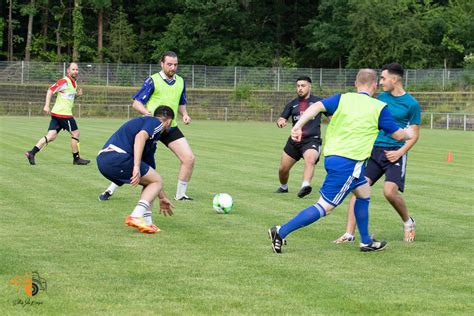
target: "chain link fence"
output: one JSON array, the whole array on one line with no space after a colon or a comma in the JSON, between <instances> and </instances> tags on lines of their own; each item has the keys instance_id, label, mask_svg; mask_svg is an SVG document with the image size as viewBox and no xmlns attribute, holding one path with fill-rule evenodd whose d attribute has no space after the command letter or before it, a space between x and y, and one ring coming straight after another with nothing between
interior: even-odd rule
<instances>
[{"instance_id":1,"label":"chain link fence","mask_svg":"<svg viewBox=\"0 0 474 316\"><path fill-rule=\"evenodd\" d=\"M330 89L346 89L353 86L358 69L296 68L233 67L224 67L197 65L179 65L178 73L186 79L188 88L223 89L234 89L239 86L249 85L259 90L285 91L294 89L294 83L296 78L301 75L309 75L313 81L313 86ZM84 85L119 86L140 86L147 77L159 71L161 67L157 64L117 64L79 63L79 81ZM456 89L469 89L474 79L474 71L462 69L406 69L405 86L412 90L423 90L440 91ZM0 83L15 83L19 84L36 83L51 84L66 73L67 63L29 62L18 61L14 62L0 61Z\"/></svg>"}]
</instances>

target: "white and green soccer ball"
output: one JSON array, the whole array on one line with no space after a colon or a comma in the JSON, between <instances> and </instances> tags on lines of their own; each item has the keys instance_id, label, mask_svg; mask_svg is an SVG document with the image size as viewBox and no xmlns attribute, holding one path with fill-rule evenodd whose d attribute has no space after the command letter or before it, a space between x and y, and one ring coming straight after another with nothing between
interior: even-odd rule
<instances>
[{"instance_id":1,"label":"white and green soccer ball","mask_svg":"<svg viewBox=\"0 0 474 316\"><path fill-rule=\"evenodd\" d=\"M217 213L226 214L230 213L233 207L233 200L231 196L229 194L225 193L219 193L214 196L213 201L213 207L214 209Z\"/></svg>"}]
</instances>

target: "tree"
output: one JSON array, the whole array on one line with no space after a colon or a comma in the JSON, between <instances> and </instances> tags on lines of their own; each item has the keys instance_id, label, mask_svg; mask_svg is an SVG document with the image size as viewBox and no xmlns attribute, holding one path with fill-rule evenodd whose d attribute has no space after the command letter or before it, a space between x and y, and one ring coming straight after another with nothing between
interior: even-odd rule
<instances>
[{"instance_id":1,"label":"tree","mask_svg":"<svg viewBox=\"0 0 474 316\"><path fill-rule=\"evenodd\" d=\"M31 43L32 39L33 19L37 12L36 3L35 5L35 0L30 0L30 3L26 5L22 6L21 10L20 11L22 15L28 15L27 37L26 41L25 52L25 56L24 60L26 61L30 61L30 60Z\"/></svg>"},{"instance_id":2,"label":"tree","mask_svg":"<svg viewBox=\"0 0 474 316\"><path fill-rule=\"evenodd\" d=\"M73 44L72 61L79 61L80 57L80 52L85 36L84 30L84 26L82 12L81 0L74 0L73 17Z\"/></svg>"},{"instance_id":3,"label":"tree","mask_svg":"<svg viewBox=\"0 0 474 316\"><path fill-rule=\"evenodd\" d=\"M93 9L97 14L97 57L98 61L102 63L103 61L103 24L104 10L110 9L111 5L111 0L89 0L90 4L91 4Z\"/></svg>"},{"instance_id":4,"label":"tree","mask_svg":"<svg viewBox=\"0 0 474 316\"><path fill-rule=\"evenodd\" d=\"M109 42L108 54L114 62L122 63L123 62L136 62L137 57L136 50L137 43L136 36L131 25L129 23L127 14L120 8L110 23Z\"/></svg>"}]
</instances>

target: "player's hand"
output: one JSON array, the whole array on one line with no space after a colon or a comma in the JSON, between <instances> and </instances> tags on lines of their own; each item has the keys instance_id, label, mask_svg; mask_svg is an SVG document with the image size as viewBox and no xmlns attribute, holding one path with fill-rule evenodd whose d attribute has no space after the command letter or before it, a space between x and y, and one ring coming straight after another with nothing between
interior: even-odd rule
<instances>
[{"instance_id":1,"label":"player's hand","mask_svg":"<svg viewBox=\"0 0 474 316\"><path fill-rule=\"evenodd\" d=\"M301 128L297 128L293 127L291 131L291 137L294 141L299 142L301 141L302 135L302 130Z\"/></svg>"},{"instance_id":2,"label":"player's hand","mask_svg":"<svg viewBox=\"0 0 474 316\"><path fill-rule=\"evenodd\" d=\"M173 211L171 210L175 207L174 206L166 197L159 200L160 204L160 206L159 213L164 215L165 216L171 216L173 215Z\"/></svg>"},{"instance_id":3,"label":"player's hand","mask_svg":"<svg viewBox=\"0 0 474 316\"><path fill-rule=\"evenodd\" d=\"M385 155L390 162L393 163L394 163L400 159L400 157L404 154L399 151L400 150L393 151L389 151L385 150Z\"/></svg>"},{"instance_id":4,"label":"player's hand","mask_svg":"<svg viewBox=\"0 0 474 316\"><path fill-rule=\"evenodd\" d=\"M82 95L83 94L82 89L83 88L78 87L76 91L76 95L77 97Z\"/></svg>"},{"instance_id":5,"label":"player's hand","mask_svg":"<svg viewBox=\"0 0 474 316\"><path fill-rule=\"evenodd\" d=\"M286 126L286 124L287 120L283 118L279 118L277 121L277 126L280 128L282 128Z\"/></svg>"},{"instance_id":6,"label":"player's hand","mask_svg":"<svg viewBox=\"0 0 474 316\"><path fill-rule=\"evenodd\" d=\"M137 186L139 184L141 176L140 172L140 168L138 166L134 166L133 168L132 177L130 179L130 184L133 186Z\"/></svg>"},{"instance_id":7,"label":"player's hand","mask_svg":"<svg viewBox=\"0 0 474 316\"><path fill-rule=\"evenodd\" d=\"M45 114L49 114L50 113L50 109L49 106L44 106L43 110Z\"/></svg>"},{"instance_id":8,"label":"player's hand","mask_svg":"<svg viewBox=\"0 0 474 316\"><path fill-rule=\"evenodd\" d=\"M183 121L183 123L187 125L191 123L191 119L189 115L185 114L187 115L183 115L182 119Z\"/></svg>"}]
</instances>

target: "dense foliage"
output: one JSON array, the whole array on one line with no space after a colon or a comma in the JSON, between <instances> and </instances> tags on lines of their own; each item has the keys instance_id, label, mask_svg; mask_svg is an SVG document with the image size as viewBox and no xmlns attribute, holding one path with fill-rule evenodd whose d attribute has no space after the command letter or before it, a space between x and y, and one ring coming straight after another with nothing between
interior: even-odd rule
<instances>
[{"instance_id":1,"label":"dense foliage","mask_svg":"<svg viewBox=\"0 0 474 316\"><path fill-rule=\"evenodd\" d=\"M187 64L258 66L353 68L368 66L375 67L387 62L398 61L411 68L463 67L465 58L474 52L474 0L400 0L396 1L368 0L169 0L8 0L0 2L0 35L0 59L5 60L77 61L139 63L157 62L162 51L175 50L180 57L180 62Z\"/></svg>"}]
</instances>

